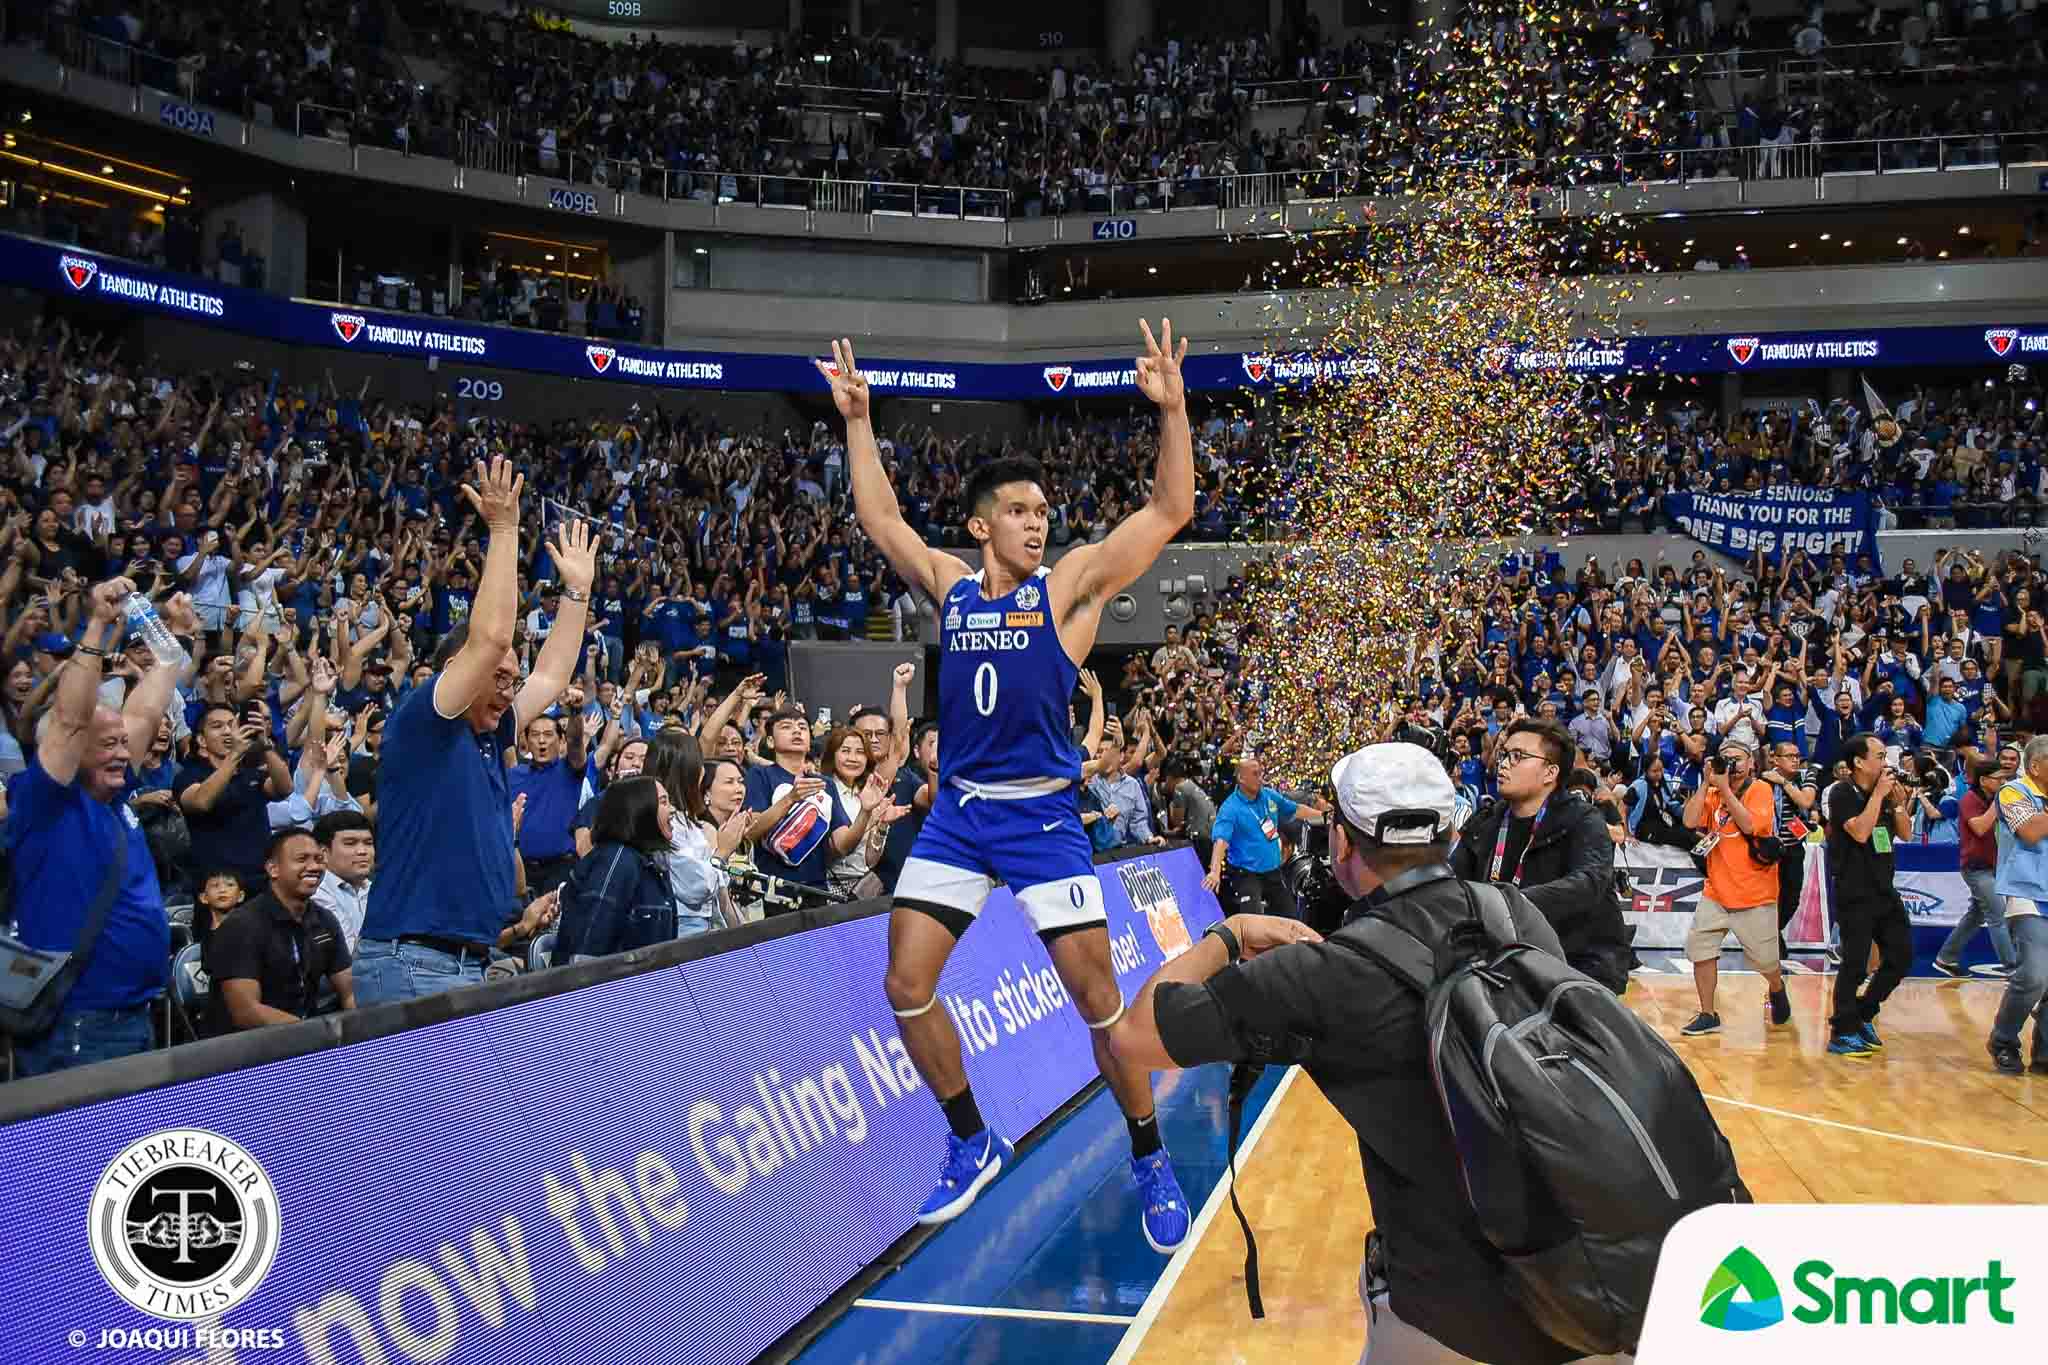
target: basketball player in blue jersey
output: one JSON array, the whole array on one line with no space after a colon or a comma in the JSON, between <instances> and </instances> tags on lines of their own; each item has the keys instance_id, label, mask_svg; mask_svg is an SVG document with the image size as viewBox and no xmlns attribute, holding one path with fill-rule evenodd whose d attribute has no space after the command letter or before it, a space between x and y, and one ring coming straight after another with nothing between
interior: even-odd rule
<instances>
[{"instance_id":1,"label":"basketball player in blue jersey","mask_svg":"<svg viewBox=\"0 0 2048 1365\"><path fill-rule=\"evenodd\" d=\"M1136 385L1160 409L1159 453L1151 499L1099 543L1074 546L1050 569L1043 562L1050 518L1043 470L1029 458L1001 458L976 469L967 483L967 529L982 552L982 570L925 544L902 515L871 428L869 390L847 341L833 342L834 365L819 363L846 424L852 489L860 524L899 575L933 599L940 617L939 766L932 804L896 885L885 988L909 1054L946 1115L951 1132L940 1181L917 1215L919 1223L938 1224L959 1216L1014 1155L1013 1146L984 1122L967 1083L956 1026L937 998L941 968L999 880L1017 896L1091 1034L1095 1058L1129 1125L1145 1238L1157 1252L1172 1252L1187 1236L1190 1214L1158 1133L1149 1072L1117 1059L1105 1033L1126 1009L1111 961L1104 901L1076 801L1082 756L1072 741L1067 712L1080 666L1095 644L1102 606L1141 576L1193 514L1194 470L1181 366L1186 349L1163 320L1158 337L1142 322L1146 353L1136 361Z\"/></svg>"}]
</instances>

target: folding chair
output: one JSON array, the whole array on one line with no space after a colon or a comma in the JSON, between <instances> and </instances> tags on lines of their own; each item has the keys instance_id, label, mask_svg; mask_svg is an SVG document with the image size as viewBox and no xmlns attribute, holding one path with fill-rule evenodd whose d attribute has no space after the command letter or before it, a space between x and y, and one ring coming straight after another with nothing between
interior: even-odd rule
<instances>
[{"instance_id":1,"label":"folding chair","mask_svg":"<svg viewBox=\"0 0 2048 1365\"><path fill-rule=\"evenodd\" d=\"M183 1026L188 1042L203 1037L201 1027L211 998L211 983L201 963L201 944L190 944L178 952L173 960L171 997L177 1018Z\"/></svg>"}]
</instances>

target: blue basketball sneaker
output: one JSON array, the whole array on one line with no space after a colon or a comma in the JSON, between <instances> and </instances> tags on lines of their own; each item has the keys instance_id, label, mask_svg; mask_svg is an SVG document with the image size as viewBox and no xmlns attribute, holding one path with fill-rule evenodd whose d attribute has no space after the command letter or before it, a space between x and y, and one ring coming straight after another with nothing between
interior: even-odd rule
<instances>
[{"instance_id":1,"label":"blue basketball sneaker","mask_svg":"<svg viewBox=\"0 0 2048 1365\"><path fill-rule=\"evenodd\" d=\"M1857 1034L1868 1047L1875 1050L1881 1049L1885 1046L1874 1027L1874 1021L1865 1021Z\"/></svg>"},{"instance_id":2,"label":"blue basketball sneaker","mask_svg":"<svg viewBox=\"0 0 2048 1365\"><path fill-rule=\"evenodd\" d=\"M926 1226L942 1224L965 1212L985 1186L994 1180L1007 1162L1014 1159L1014 1146L990 1128L985 1128L969 1140L947 1133L947 1157L936 1187L921 1207L915 1221Z\"/></svg>"},{"instance_id":3,"label":"blue basketball sneaker","mask_svg":"<svg viewBox=\"0 0 2048 1365\"><path fill-rule=\"evenodd\" d=\"M1155 1252L1170 1254L1184 1242L1189 1232L1191 1220L1188 1203L1178 1183L1166 1153L1162 1150L1145 1157L1132 1159L1132 1174L1144 1202L1141 1225L1146 1240Z\"/></svg>"}]
</instances>

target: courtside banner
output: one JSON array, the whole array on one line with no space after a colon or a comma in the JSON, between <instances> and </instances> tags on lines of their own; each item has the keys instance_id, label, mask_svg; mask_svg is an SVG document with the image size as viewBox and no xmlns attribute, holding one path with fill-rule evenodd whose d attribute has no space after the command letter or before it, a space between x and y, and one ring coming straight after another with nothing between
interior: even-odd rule
<instances>
[{"instance_id":1,"label":"courtside banner","mask_svg":"<svg viewBox=\"0 0 2048 1365\"><path fill-rule=\"evenodd\" d=\"M1680 950L1687 945L1699 899L1705 890L1705 878L1686 849L1636 842L1615 849L1615 869L1626 876L1617 882L1617 896L1624 920L1632 932L1633 947ZM1824 950L1830 942L1824 849L1820 841L1787 841L1782 857L1800 860L1802 889L1800 904L1784 931L1788 947L1797 950ZM1723 945L1731 950L1741 946L1731 930L1724 936ZM1948 861L1952 869L1956 864L1956 845L1947 845Z\"/></svg>"},{"instance_id":2,"label":"courtside banner","mask_svg":"<svg viewBox=\"0 0 2048 1365\"><path fill-rule=\"evenodd\" d=\"M2048 1247L2037 1206L1821 1205L1712 1205L1681 1220L1665 1237L1637 1359L1643 1365L1694 1365L1698 1362L1740 1361L1744 1365L1804 1365L1837 1360L1880 1365L1925 1365L1932 1360L2008 1365L2041 1361L2048 1322Z\"/></svg>"},{"instance_id":3,"label":"courtside banner","mask_svg":"<svg viewBox=\"0 0 2048 1365\"><path fill-rule=\"evenodd\" d=\"M297 301L12 234L0 234L0 283L188 320L292 345L450 358L470 364L659 388L781 392L821 391L825 385L810 356L668 350L655 346L573 337L351 305ZM1561 350L1500 346L1479 359L1494 367L1607 374L1716 373L1832 366L1972 366L2048 358L2048 325L2012 326L1993 320L1982 324L1818 332L1585 339ZM1137 394L1131 359L983 363L862 356L862 368L877 393L945 399L1021 401ZM1183 371L1190 390L1253 390L1348 381L1375 371L1370 358L1313 352L1216 352L1189 355Z\"/></svg>"},{"instance_id":4,"label":"courtside banner","mask_svg":"<svg viewBox=\"0 0 2048 1365\"><path fill-rule=\"evenodd\" d=\"M1747 562L1759 550L1775 565L1789 552L1801 549L1817 561L1840 552L1853 563L1856 555L1869 554L1873 567L1879 564L1876 518L1869 493L1775 486L1755 494L1675 493L1662 496L1664 514L1694 540L1724 555Z\"/></svg>"},{"instance_id":5,"label":"courtside banner","mask_svg":"<svg viewBox=\"0 0 2048 1365\"><path fill-rule=\"evenodd\" d=\"M749 1361L909 1229L938 1169L946 1126L901 1046L882 988L889 917L875 914L383 1037L50 1114L0 1129L0 1195L9 1211L10 1359L288 1362ZM1014 899L1000 890L961 942L940 982L984 1113L1005 1134L1022 1136L1096 1075L1088 1037ZM1220 915L1192 850L1180 849L1097 866L1109 912L1113 961L1127 996Z\"/></svg>"}]
</instances>

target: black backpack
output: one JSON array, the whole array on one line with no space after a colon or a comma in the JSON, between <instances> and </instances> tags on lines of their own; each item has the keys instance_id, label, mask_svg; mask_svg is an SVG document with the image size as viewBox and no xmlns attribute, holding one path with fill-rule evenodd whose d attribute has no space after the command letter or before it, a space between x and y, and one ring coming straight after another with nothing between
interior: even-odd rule
<instances>
[{"instance_id":1,"label":"black backpack","mask_svg":"<svg viewBox=\"0 0 2048 1365\"><path fill-rule=\"evenodd\" d=\"M1664 1236L1683 1216L1709 1204L1750 1202L1731 1151L1683 1061L1606 987L1539 948L1517 942L1505 887L1462 882L1474 914L1432 946L1376 911L1363 915L1326 940L1371 958L1424 997L1429 1065L1479 1227L1503 1260L1511 1296L1542 1331L1561 1344L1590 1356L1636 1349Z\"/></svg>"}]
</instances>

